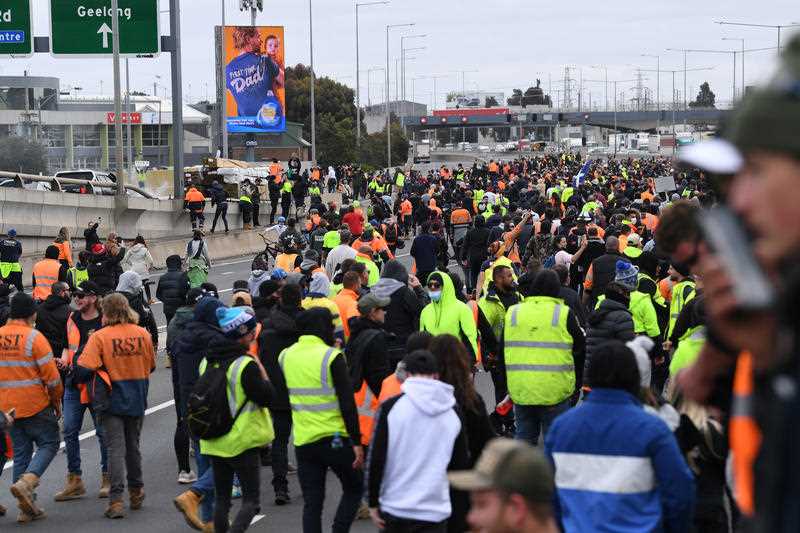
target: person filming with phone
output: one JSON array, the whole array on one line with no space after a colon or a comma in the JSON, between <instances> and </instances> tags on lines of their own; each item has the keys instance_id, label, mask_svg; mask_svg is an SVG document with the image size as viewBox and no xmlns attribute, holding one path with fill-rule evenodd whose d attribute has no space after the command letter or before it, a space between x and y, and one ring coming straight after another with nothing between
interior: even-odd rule
<instances>
[{"instance_id":1,"label":"person filming with phone","mask_svg":"<svg viewBox=\"0 0 800 533\"><path fill-rule=\"evenodd\" d=\"M796 312L800 293L800 171L800 135L796 134L800 111L800 36L796 36L782 52L780 70L768 84L748 93L735 110L724 136L731 145L723 145L711 159L720 174L728 175L727 180L715 182L724 199L724 207L680 218L668 210L661 219L655 240L674 260L691 266L692 273L703 280L707 328L705 342L693 364L677 375L679 390L689 399L729 411L729 430L736 501L752 532L798 532L800 523L800 457L795 450L800 434L800 313ZM683 224L682 239L664 239L665 232L676 224ZM677 204L671 210L687 210Z\"/></svg>"}]
</instances>

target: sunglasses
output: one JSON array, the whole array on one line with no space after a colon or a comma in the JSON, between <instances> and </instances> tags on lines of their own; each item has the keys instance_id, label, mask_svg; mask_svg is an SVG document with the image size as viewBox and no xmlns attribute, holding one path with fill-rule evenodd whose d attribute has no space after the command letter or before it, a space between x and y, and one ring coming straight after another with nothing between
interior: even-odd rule
<instances>
[{"instance_id":1,"label":"sunglasses","mask_svg":"<svg viewBox=\"0 0 800 533\"><path fill-rule=\"evenodd\" d=\"M76 299L81 299L85 297L90 296L88 293L73 293L73 297Z\"/></svg>"}]
</instances>

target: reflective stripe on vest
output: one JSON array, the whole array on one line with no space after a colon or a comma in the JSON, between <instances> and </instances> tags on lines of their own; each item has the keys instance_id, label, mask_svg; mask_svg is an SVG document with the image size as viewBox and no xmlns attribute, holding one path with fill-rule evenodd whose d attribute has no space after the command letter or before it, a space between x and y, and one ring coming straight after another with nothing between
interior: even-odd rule
<instances>
[{"instance_id":1,"label":"reflective stripe on vest","mask_svg":"<svg viewBox=\"0 0 800 533\"><path fill-rule=\"evenodd\" d=\"M375 415L379 406L378 400L374 395L367 383L363 380L361 389L354 395L356 405L358 410L359 424L361 435L361 443L365 446L370 444L373 431Z\"/></svg>"},{"instance_id":2,"label":"reflective stripe on vest","mask_svg":"<svg viewBox=\"0 0 800 533\"><path fill-rule=\"evenodd\" d=\"M686 279L674 285L671 292L669 325L667 333L667 338L671 337L676 321L682 309L696 294L695 287L695 282L690 279ZM688 286L692 288L688 295L684 299L684 289Z\"/></svg>"},{"instance_id":3,"label":"reflective stripe on vest","mask_svg":"<svg viewBox=\"0 0 800 533\"><path fill-rule=\"evenodd\" d=\"M562 299L542 296L528 297L522 303L512 306L506 314L504 338L504 352L509 393L514 403L522 405L553 405L561 402L572 394L575 384L574 360L572 354L573 339L567 330L568 309Z\"/></svg>"},{"instance_id":4,"label":"reflective stripe on vest","mask_svg":"<svg viewBox=\"0 0 800 533\"><path fill-rule=\"evenodd\" d=\"M35 280L32 296L34 300L45 300L51 293L51 286L58 281L59 272L61 267L61 263L54 259L45 259L35 264L32 273Z\"/></svg>"},{"instance_id":5,"label":"reflective stripe on vest","mask_svg":"<svg viewBox=\"0 0 800 533\"><path fill-rule=\"evenodd\" d=\"M201 451L204 455L208 455L220 457L235 457L250 449L263 447L274 439L273 425L268 410L248 400L242 384L242 374L249 363L255 364L254 359L249 355L241 355L226 369L228 406L232 417L239 413L230 431L221 437L200 441ZM201 376L207 369L207 360L203 359L200 365Z\"/></svg>"},{"instance_id":6,"label":"reflective stripe on vest","mask_svg":"<svg viewBox=\"0 0 800 533\"><path fill-rule=\"evenodd\" d=\"M755 513L754 490L754 466L761 444L762 434L754 419L752 393L753 395L753 368L752 355L748 352L743 352L738 356L733 385L733 398L729 431L734 473L734 496L739 508L745 516L752 517Z\"/></svg>"},{"instance_id":7,"label":"reflective stripe on vest","mask_svg":"<svg viewBox=\"0 0 800 533\"><path fill-rule=\"evenodd\" d=\"M476 362L481 363L482 359L480 337L480 332L478 327L479 319L479 310L478 303L473 300L468 300L467 305L470 309L476 326L477 336L476 343L477 349L477 353L475 354Z\"/></svg>"},{"instance_id":8,"label":"reflective stripe on vest","mask_svg":"<svg viewBox=\"0 0 800 533\"><path fill-rule=\"evenodd\" d=\"M289 395L289 400L293 413L293 433L295 445L301 445L315 442L323 438L335 435L348 436L340 410L334 387L330 380L330 366L333 358L341 352L335 348L329 347L316 337L303 335L298 342L282 352L279 357L279 362L284 374Z\"/></svg>"}]
</instances>

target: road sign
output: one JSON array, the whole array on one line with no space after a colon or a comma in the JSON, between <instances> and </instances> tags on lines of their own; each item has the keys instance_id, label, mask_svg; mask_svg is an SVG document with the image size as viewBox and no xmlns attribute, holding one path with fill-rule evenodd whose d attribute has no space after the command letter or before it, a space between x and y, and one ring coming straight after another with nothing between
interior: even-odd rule
<instances>
[{"instance_id":1,"label":"road sign","mask_svg":"<svg viewBox=\"0 0 800 533\"><path fill-rule=\"evenodd\" d=\"M33 52L33 37L32 33L30 0L3 0L0 4L0 56L12 55L17 56L30 56Z\"/></svg>"},{"instance_id":2,"label":"road sign","mask_svg":"<svg viewBox=\"0 0 800 533\"><path fill-rule=\"evenodd\" d=\"M109 0L50 0L51 40L51 49L54 56L112 56L112 11ZM120 52L122 56L134 57L147 54L159 54L160 48L159 15L158 0L119 0L118 17L120 32Z\"/></svg>"}]
</instances>

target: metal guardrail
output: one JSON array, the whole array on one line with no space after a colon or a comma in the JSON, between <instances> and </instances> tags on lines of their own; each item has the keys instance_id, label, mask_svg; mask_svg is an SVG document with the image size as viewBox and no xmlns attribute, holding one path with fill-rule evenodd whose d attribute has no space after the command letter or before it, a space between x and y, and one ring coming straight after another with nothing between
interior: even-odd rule
<instances>
[{"instance_id":1,"label":"metal guardrail","mask_svg":"<svg viewBox=\"0 0 800 533\"><path fill-rule=\"evenodd\" d=\"M71 178L57 178L53 176L44 176L3 171L0 171L0 179L11 179L15 181L18 187L24 189L24 182L33 182L48 183L50 186L50 192L64 192L62 185L81 185L87 187L92 194L97 194L96 188L105 188L117 190L118 184L114 183L96 185L87 180ZM127 191L132 191L137 193L148 199L157 199L159 198L137 186L125 184L124 187Z\"/></svg>"}]
</instances>

